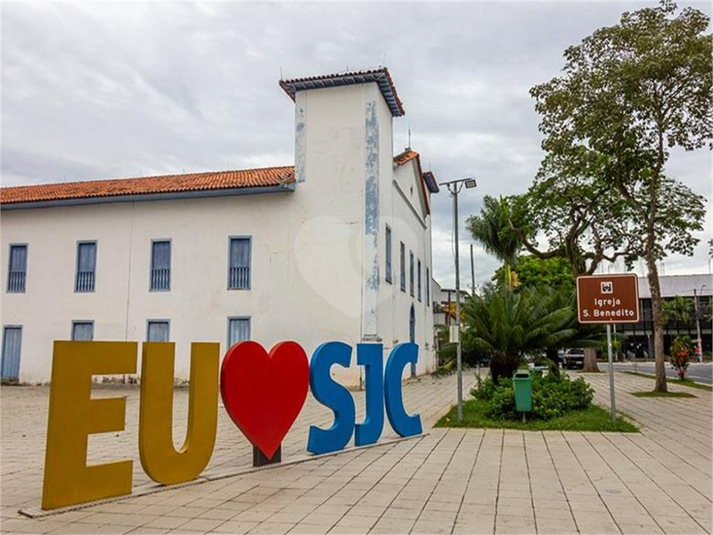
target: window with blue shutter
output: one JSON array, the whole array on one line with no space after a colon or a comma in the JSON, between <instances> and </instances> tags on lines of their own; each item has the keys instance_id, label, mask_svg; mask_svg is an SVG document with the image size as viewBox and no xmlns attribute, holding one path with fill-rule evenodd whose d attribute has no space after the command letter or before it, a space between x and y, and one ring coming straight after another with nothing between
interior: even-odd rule
<instances>
[{"instance_id":1,"label":"window with blue shutter","mask_svg":"<svg viewBox=\"0 0 713 535\"><path fill-rule=\"evenodd\" d=\"M10 293L20 293L25 292L27 261L27 245L10 245L8 281L7 290Z\"/></svg>"},{"instance_id":2,"label":"window with blue shutter","mask_svg":"<svg viewBox=\"0 0 713 535\"><path fill-rule=\"evenodd\" d=\"M230 238L229 257L228 289L250 289L251 242L251 238Z\"/></svg>"},{"instance_id":3,"label":"window with blue shutter","mask_svg":"<svg viewBox=\"0 0 713 535\"><path fill-rule=\"evenodd\" d=\"M412 251L410 251L409 254L410 263L409 266L410 290L410 294L413 298L414 294L414 256Z\"/></svg>"},{"instance_id":4,"label":"window with blue shutter","mask_svg":"<svg viewBox=\"0 0 713 535\"><path fill-rule=\"evenodd\" d=\"M94 338L94 323L91 321L72 321L72 341L92 341Z\"/></svg>"},{"instance_id":5,"label":"window with blue shutter","mask_svg":"<svg viewBox=\"0 0 713 535\"><path fill-rule=\"evenodd\" d=\"M169 321L165 320L149 320L147 324L147 342L165 342L169 341Z\"/></svg>"},{"instance_id":6,"label":"window with blue shutter","mask_svg":"<svg viewBox=\"0 0 713 535\"><path fill-rule=\"evenodd\" d=\"M0 367L0 373L2 380L13 382L17 382L19 378L20 358L21 352L22 326L5 326L3 330L3 338L2 353Z\"/></svg>"},{"instance_id":7,"label":"window with blue shutter","mask_svg":"<svg viewBox=\"0 0 713 535\"><path fill-rule=\"evenodd\" d=\"M171 241L166 240L156 241L152 242L150 284L150 291L166 291L170 290L171 245Z\"/></svg>"},{"instance_id":8,"label":"window with blue shutter","mask_svg":"<svg viewBox=\"0 0 713 535\"><path fill-rule=\"evenodd\" d=\"M386 252L385 259L385 281L391 283L392 281L392 235L391 228L386 224L385 241Z\"/></svg>"},{"instance_id":9,"label":"window with blue shutter","mask_svg":"<svg viewBox=\"0 0 713 535\"><path fill-rule=\"evenodd\" d=\"M400 242L400 287L401 291L406 292L406 278L405 255L405 246L403 242Z\"/></svg>"},{"instance_id":10,"label":"window with blue shutter","mask_svg":"<svg viewBox=\"0 0 713 535\"><path fill-rule=\"evenodd\" d=\"M94 292L95 288L96 252L96 242L78 242L77 263L77 268L75 284L75 292Z\"/></svg>"},{"instance_id":11,"label":"window with blue shutter","mask_svg":"<svg viewBox=\"0 0 713 535\"><path fill-rule=\"evenodd\" d=\"M417 274L418 278L417 287L418 288L417 293L417 297L420 302L422 299L422 270L420 258L417 262Z\"/></svg>"},{"instance_id":12,"label":"window with blue shutter","mask_svg":"<svg viewBox=\"0 0 713 535\"><path fill-rule=\"evenodd\" d=\"M425 280L426 288L426 302L427 306L430 306L430 292L431 282L430 271L428 267L426 269L426 282Z\"/></svg>"},{"instance_id":13,"label":"window with blue shutter","mask_svg":"<svg viewBox=\"0 0 713 535\"><path fill-rule=\"evenodd\" d=\"M245 341L250 339L250 318L246 317L238 317L234 318L229 318L228 329L228 347L231 347L238 342Z\"/></svg>"}]
</instances>

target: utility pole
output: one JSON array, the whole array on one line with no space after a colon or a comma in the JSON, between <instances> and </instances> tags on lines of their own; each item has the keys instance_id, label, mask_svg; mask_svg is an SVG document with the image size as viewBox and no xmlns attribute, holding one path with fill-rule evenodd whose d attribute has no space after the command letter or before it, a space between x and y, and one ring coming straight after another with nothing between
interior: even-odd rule
<instances>
[{"instance_id":1,"label":"utility pole","mask_svg":"<svg viewBox=\"0 0 713 535\"><path fill-rule=\"evenodd\" d=\"M457 413L458 421L463 421L463 392L462 369L462 356L461 335L460 330L461 324L460 301L460 281L459 258L459 229L458 206L458 195L464 184L466 188L473 188L477 186L476 180L471 177L446 182L441 184L447 187L453 198L455 253L455 282L456 304L456 317L457 347L456 355L457 375Z\"/></svg>"}]
</instances>

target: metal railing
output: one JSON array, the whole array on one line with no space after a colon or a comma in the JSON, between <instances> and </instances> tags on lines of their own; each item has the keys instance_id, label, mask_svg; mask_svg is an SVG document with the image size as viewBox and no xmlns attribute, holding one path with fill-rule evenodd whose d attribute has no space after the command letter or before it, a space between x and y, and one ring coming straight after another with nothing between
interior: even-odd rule
<instances>
[{"instance_id":1,"label":"metal railing","mask_svg":"<svg viewBox=\"0 0 713 535\"><path fill-rule=\"evenodd\" d=\"M94 271L87 271L83 272L77 272L75 291L80 292L93 292L95 287L95 275Z\"/></svg>"},{"instance_id":2,"label":"metal railing","mask_svg":"<svg viewBox=\"0 0 713 535\"><path fill-rule=\"evenodd\" d=\"M162 268L160 269L151 269L151 283L150 290L170 290L170 268Z\"/></svg>"},{"instance_id":3,"label":"metal railing","mask_svg":"<svg viewBox=\"0 0 713 535\"><path fill-rule=\"evenodd\" d=\"M250 289L250 267L230 267L229 270L229 289Z\"/></svg>"},{"instance_id":4,"label":"metal railing","mask_svg":"<svg viewBox=\"0 0 713 535\"><path fill-rule=\"evenodd\" d=\"M26 274L23 270L23 272L10 272L8 280L8 292L25 292L25 286Z\"/></svg>"}]
</instances>

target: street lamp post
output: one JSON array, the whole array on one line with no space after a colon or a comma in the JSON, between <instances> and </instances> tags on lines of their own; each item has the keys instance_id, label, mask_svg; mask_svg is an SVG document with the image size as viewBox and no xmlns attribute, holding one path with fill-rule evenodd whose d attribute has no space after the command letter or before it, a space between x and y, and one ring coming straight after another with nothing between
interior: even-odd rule
<instances>
[{"instance_id":1,"label":"street lamp post","mask_svg":"<svg viewBox=\"0 0 713 535\"><path fill-rule=\"evenodd\" d=\"M698 358L702 361L703 354L702 349L702 341L700 325L700 320L698 304L697 293L696 289L694 287L694 309L696 326L697 334L697 338ZM703 284L700 289L700 293L702 293L703 289L707 285Z\"/></svg>"},{"instance_id":2,"label":"street lamp post","mask_svg":"<svg viewBox=\"0 0 713 535\"><path fill-rule=\"evenodd\" d=\"M447 187L453 199L454 227L455 251L455 278L456 312L457 350L456 354L457 366L457 415L458 421L462 421L463 417L463 392L462 369L462 351L460 331L461 324L460 303L460 283L459 260L459 239L458 216L458 194L464 185L469 189L478 186L474 177L469 177L446 182L439 184Z\"/></svg>"}]
</instances>

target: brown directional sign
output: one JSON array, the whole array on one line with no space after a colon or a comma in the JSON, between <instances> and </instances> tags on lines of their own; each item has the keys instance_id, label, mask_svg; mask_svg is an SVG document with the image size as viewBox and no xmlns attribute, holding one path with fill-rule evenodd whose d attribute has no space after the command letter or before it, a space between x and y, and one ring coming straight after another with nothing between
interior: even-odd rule
<instances>
[{"instance_id":1,"label":"brown directional sign","mask_svg":"<svg viewBox=\"0 0 713 535\"><path fill-rule=\"evenodd\" d=\"M611 274L605 275L581 276L577 278L577 288L578 322L583 323L635 323L639 321L638 280L636 274Z\"/></svg>"}]
</instances>

